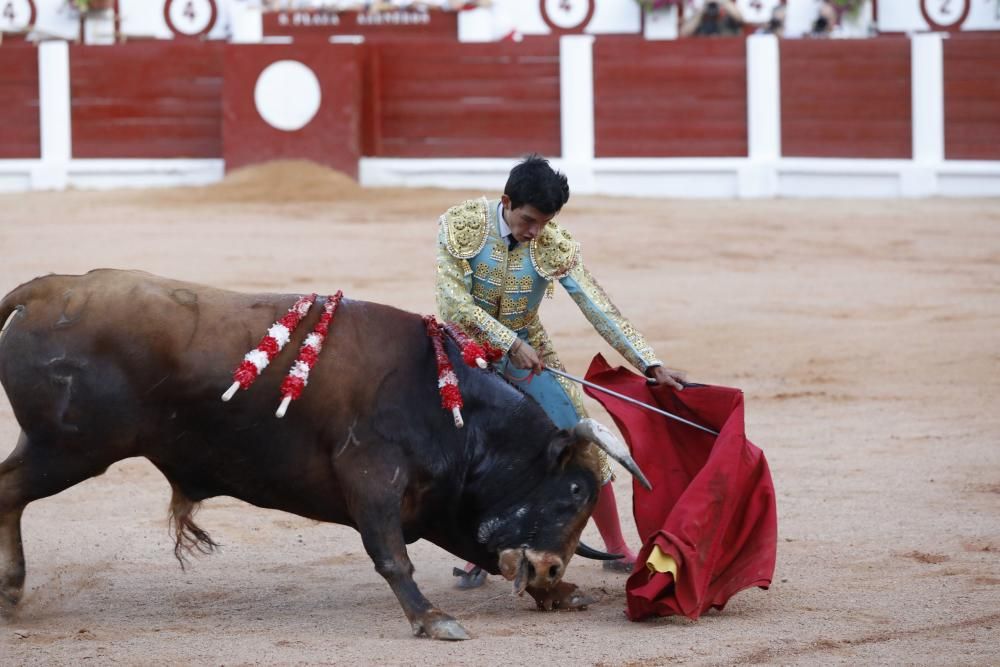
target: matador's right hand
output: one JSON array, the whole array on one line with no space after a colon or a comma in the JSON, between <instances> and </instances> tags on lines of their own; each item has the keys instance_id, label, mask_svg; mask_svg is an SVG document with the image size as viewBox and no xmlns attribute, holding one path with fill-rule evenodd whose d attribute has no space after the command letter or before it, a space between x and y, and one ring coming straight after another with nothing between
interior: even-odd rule
<instances>
[{"instance_id":1,"label":"matador's right hand","mask_svg":"<svg viewBox=\"0 0 1000 667\"><path fill-rule=\"evenodd\" d=\"M517 369L531 369L533 374L537 375L542 373L544 366L537 352L529 345L519 338L517 338L507 354L511 362Z\"/></svg>"}]
</instances>

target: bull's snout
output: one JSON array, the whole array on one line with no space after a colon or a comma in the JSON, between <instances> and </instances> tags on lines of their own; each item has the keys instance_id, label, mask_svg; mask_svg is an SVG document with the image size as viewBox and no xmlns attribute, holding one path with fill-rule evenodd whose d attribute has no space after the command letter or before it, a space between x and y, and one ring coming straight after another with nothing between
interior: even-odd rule
<instances>
[{"instance_id":1,"label":"bull's snout","mask_svg":"<svg viewBox=\"0 0 1000 667\"><path fill-rule=\"evenodd\" d=\"M507 549L501 552L499 560L501 574L506 578L514 582L514 593L521 594L527 586L542 589L550 589L558 584L564 573L566 564L559 554L528 549Z\"/></svg>"}]
</instances>

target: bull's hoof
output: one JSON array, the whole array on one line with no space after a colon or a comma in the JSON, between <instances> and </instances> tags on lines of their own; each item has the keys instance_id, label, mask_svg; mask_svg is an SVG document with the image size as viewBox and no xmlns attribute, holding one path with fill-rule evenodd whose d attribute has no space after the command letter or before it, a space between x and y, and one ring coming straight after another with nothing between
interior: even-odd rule
<instances>
[{"instance_id":1,"label":"bull's hoof","mask_svg":"<svg viewBox=\"0 0 1000 667\"><path fill-rule=\"evenodd\" d=\"M423 619L412 621L413 632L416 637L424 634L433 639L454 641L472 639L466 630L453 618L441 612L432 612Z\"/></svg>"},{"instance_id":2,"label":"bull's hoof","mask_svg":"<svg viewBox=\"0 0 1000 667\"><path fill-rule=\"evenodd\" d=\"M526 590L534 599L539 610L549 611L556 610L584 610L597 601L595 598L579 590L576 585L561 581L555 588L544 590L530 587Z\"/></svg>"}]
</instances>

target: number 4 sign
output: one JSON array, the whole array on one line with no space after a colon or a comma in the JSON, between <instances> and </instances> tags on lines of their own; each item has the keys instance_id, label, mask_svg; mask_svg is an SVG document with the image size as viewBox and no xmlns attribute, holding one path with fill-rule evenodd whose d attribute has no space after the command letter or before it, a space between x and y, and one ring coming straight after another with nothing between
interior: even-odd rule
<instances>
[{"instance_id":1,"label":"number 4 sign","mask_svg":"<svg viewBox=\"0 0 1000 667\"><path fill-rule=\"evenodd\" d=\"M0 32L7 32L18 33L27 31L34 25L37 13L33 0L0 0Z\"/></svg>"},{"instance_id":2,"label":"number 4 sign","mask_svg":"<svg viewBox=\"0 0 1000 667\"><path fill-rule=\"evenodd\" d=\"M208 34L214 26L218 16L218 12L215 0L166 0L164 8L164 18L171 31L178 37L200 37Z\"/></svg>"}]
</instances>

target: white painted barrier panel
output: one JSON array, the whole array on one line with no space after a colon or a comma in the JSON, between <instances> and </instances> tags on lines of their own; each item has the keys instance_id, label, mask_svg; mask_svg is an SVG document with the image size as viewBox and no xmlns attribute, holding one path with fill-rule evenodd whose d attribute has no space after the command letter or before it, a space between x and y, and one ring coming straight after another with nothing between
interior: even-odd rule
<instances>
[{"instance_id":1,"label":"white painted barrier panel","mask_svg":"<svg viewBox=\"0 0 1000 667\"><path fill-rule=\"evenodd\" d=\"M39 71L39 105L41 158L32 176L33 187L37 189L62 189L66 187L66 175L71 155L72 138L71 133L70 72L68 43L61 41L49 41L39 45L38 61Z\"/></svg>"}]
</instances>

